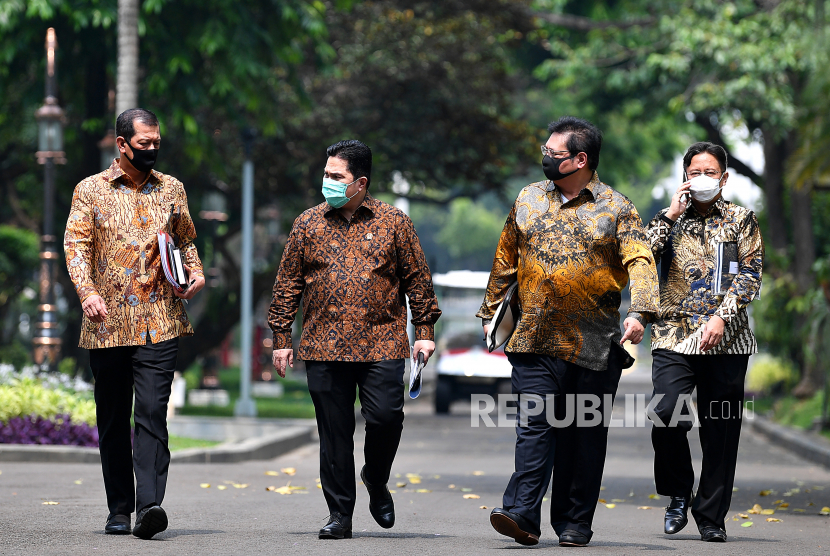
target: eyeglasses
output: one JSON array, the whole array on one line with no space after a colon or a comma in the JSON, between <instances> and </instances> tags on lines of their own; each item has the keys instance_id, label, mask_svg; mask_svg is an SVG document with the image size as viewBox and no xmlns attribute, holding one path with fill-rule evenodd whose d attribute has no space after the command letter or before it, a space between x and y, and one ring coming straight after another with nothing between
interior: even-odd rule
<instances>
[{"instance_id":1,"label":"eyeglasses","mask_svg":"<svg viewBox=\"0 0 830 556\"><path fill-rule=\"evenodd\" d=\"M570 154L570 151L566 150L559 151L555 151L549 148L542 144L541 148L541 152L545 155L549 156L553 159L555 154Z\"/></svg>"},{"instance_id":2,"label":"eyeglasses","mask_svg":"<svg viewBox=\"0 0 830 556\"><path fill-rule=\"evenodd\" d=\"M688 172L687 175L689 179L693 179L703 175L707 177L715 179L723 173L712 170L707 170L704 172L702 172L695 170L694 171Z\"/></svg>"}]
</instances>

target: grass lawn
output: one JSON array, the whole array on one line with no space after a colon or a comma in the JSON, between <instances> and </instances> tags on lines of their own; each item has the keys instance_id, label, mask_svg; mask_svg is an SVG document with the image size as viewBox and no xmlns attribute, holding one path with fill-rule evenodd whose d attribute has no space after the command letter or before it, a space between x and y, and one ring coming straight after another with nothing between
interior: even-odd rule
<instances>
[{"instance_id":1,"label":"grass lawn","mask_svg":"<svg viewBox=\"0 0 830 556\"><path fill-rule=\"evenodd\" d=\"M267 418L315 418L315 413L307 386L304 382L290 379L278 379L284 388L284 395L279 398L255 398L257 409L257 416ZM228 391L230 402L229 406L223 407L211 406L203 407L187 405L179 410L179 414L184 415L209 416L224 416L228 417L234 415L234 405L240 394L240 379L238 366L219 370L220 386ZM198 366L193 366L184 373L188 385L188 389L197 387L201 375Z\"/></svg>"},{"instance_id":2,"label":"grass lawn","mask_svg":"<svg viewBox=\"0 0 830 556\"><path fill-rule=\"evenodd\" d=\"M217 441L202 440L169 435L169 448L171 452L189 448L208 448L222 443Z\"/></svg>"},{"instance_id":3,"label":"grass lawn","mask_svg":"<svg viewBox=\"0 0 830 556\"><path fill-rule=\"evenodd\" d=\"M812 428L814 419L821 416L823 399L823 393L819 392L809 399L801 400L791 396L756 398L754 409L756 413L763 415L771 415L773 420L782 425L805 429ZM830 440L830 431L825 430L821 434Z\"/></svg>"}]
</instances>

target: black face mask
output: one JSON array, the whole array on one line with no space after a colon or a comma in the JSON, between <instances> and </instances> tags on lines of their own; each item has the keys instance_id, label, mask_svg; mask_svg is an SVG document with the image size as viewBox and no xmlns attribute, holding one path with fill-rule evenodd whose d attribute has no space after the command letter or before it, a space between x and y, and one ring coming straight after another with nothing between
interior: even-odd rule
<instances>
[{"instance_id":1,"label":"black face mask","mask_svg":"<svg viewBox=\"0 0 830 556\"><path fill-rule=\"evenodd\" d=\"M559 168L564 161L574 158L576 155L570 157L559 159L554 159L547 155L543 157L542 165L545 176L552 181L557 181L573 174L578 171L578 169L567 173L562 173Z\"/></svg>"},{"instance_id":2,"label":"black face mask","mask_svg":"<svg viewBox=\"0 0 830 556\"><path fill-rule=\"evenodd\" d=\"M158 149L140 150L130 145L133 152L133 156L131 159L128 155L127 158L135 169L143 173L149 172L153 167L156 161L158 154Z\"/></svg>"}]
</instances>

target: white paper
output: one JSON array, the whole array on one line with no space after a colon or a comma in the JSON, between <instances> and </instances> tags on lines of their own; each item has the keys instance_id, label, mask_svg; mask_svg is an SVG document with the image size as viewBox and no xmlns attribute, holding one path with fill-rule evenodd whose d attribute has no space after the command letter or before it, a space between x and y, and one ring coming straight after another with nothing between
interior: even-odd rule
<instances>
[{"instance_id":1,"label":"white paper","mask_svg":"<svg viewBox=\"0 0 830 556\"><path fill-rule=\"evenodd\" d=\"M732 274L737 274L738 272L738 262L736 261L730 261L729 266L729 273Z\"/></svg>"}]
</instances>

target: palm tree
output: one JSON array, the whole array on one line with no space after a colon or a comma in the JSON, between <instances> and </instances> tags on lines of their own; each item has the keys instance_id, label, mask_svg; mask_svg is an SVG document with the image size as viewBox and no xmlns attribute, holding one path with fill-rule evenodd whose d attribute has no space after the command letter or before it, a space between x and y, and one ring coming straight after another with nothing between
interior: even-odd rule
<instances>
[{"instance_id":1,"label":"palm tree","mask_svg":"<svg viewBox=\"0 0 830 556\"><path fill-rule=\"evenodd\" d=\"M138 59L139 55L138 22L139 0L118 0L118 57L116 95L116 115L130 108L138 107Z\"/></svg>"}]
</instances>

